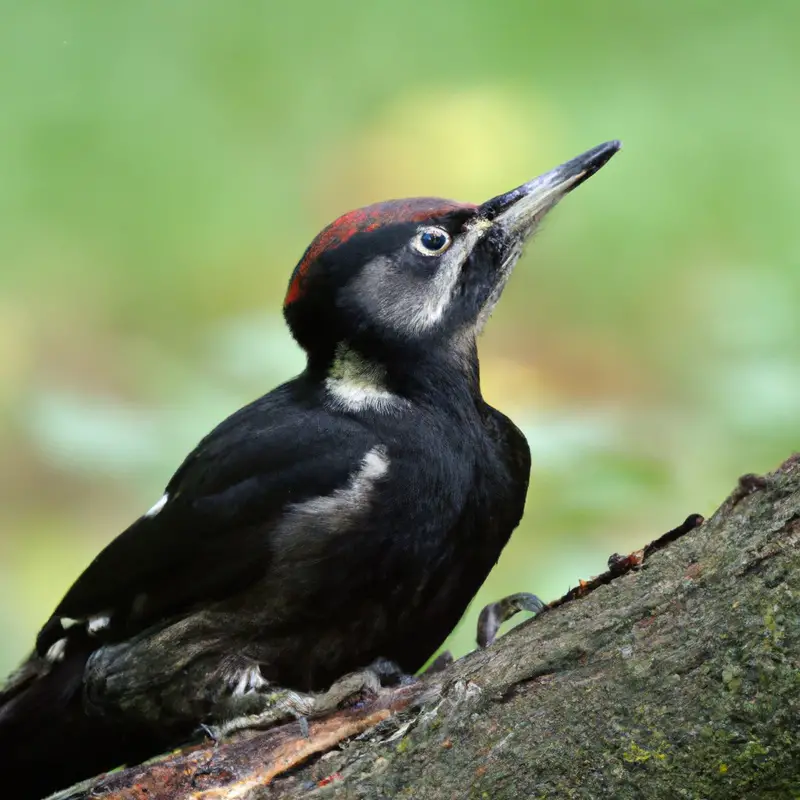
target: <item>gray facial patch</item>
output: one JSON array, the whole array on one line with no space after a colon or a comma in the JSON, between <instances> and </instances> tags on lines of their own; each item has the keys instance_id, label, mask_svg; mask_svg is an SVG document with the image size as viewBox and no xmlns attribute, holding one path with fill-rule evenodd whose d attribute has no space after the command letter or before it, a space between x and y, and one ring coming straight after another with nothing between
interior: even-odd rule
<instances>
[{"instance_id":1,"label":"gray facial patch","mask_svg":"<svg viewBox=\"0 0 800 800\"><path fill-rule=\"evenodd\" d=\"M388 328L416 336L435 326L444 316L452 300L463 266L476 244L492 226L491 222L477 217L461 234L454 238L452 246L432 264L432 273L427 279L413 276L385 256L376 257L364 267L359 288L360 294L370 313Z\"/></svg>"}]
</instances>

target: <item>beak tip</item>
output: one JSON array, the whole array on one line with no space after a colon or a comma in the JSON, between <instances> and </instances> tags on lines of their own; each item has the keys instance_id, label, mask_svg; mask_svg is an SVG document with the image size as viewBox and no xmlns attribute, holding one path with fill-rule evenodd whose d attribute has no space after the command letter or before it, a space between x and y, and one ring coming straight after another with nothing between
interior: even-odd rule
<instances>
[{"instance_id":1,"label":"beak tip","mask_svg":"<svg viewBox=\"0 0 800 800\"><path fill-rule=\"evenodd\" d=\"M615 139L606 142L594 148L578 158L583 160L591 167L593 172L603 166L618 152L622 149L622 144L621 140Z\"/></svg>"},{"instance_id":2,"label":"beak tip","mask_svg":"<svg viewBox=\"0 0 800 800\"><path fill-rule=\"evenodd\" d=\"M538 198L538 211L550 209L564 195L588 179L604 166L622 147L622 141L613 139L596 146L569 161L513 190L488 201L480 207L480 215L487 220L493 220L524 199L527 210L533 209Z\"/></svg>"}]
</instances>

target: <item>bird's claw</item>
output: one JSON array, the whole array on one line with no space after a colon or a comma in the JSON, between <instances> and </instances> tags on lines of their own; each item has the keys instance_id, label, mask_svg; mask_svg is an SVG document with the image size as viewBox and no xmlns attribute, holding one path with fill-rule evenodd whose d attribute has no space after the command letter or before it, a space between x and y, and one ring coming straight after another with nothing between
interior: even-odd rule
<instances>
[{"instance_id":1,"label":"bird's claw","mask_svg":"<svg viewBox=\"0 0 800 800\"><path fill-rule=\"evenodd\" d=\"M314 696L298 693L290 690L276 689L262 696L264 706L260 712L238 716L230 719L225 720L214 726L208 726L210 735L218 742L240 731L246 730L267 728L277 723L291 718L303 720L314 711ZM307 736L307 721L304 728Z\"/></svg>"},{"instance_id":2,"label":"bird's claw","mask_svg":"<svg viewBox=\"0 0 800 800\"><path fill-rule=\"evenodd\" d=\"M477 630L477 643L482 648L488 647L493 643L502 624L521 611L526 611L539 614L547 607L536 595L529 593L516 593L488 605L483 608L479 616Z\"/></svg>"},{"instance_id":3,"label":"bird's claw","mask_svg":"<svg viewBox=\"0 0 800 800\"><path fill-rule=\"evenodd\" d=\"M201 733L211 740L213 746L215 747L219 745L221 738L221 734L219 730L216 726L201 723L197 730L198 735Z\"/></svg>"},{"instance_id":4,"label":"bird's claw","mask_svg":"<svg viewBox=\"0 0 800 800\"><path fill-rule=\"evenodd\" d=\"M262 696L264 707L257 713L238 716L224 721L214 726L205 725L201 728L217 743L239 731L266 728L288 719L296 719L300 725L303 738L309 738L308 720L334 711L349 699L362 694L375 694L384 683L402 684L415 681L415 677L405 675L395 663L385 659L378 659L366 669L348 674L336 681L327 691L317 694L306 694L285 689L274 689L269 693Z\"/></svg>"}]
</instances>

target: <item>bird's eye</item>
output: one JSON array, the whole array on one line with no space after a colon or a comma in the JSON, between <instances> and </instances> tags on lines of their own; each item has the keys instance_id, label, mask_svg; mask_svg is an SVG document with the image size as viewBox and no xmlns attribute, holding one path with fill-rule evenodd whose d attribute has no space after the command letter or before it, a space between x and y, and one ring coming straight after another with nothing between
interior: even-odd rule
<instances>
[{"instance_id":1,"label":"bird's eye","mask_svg":"<svg viewBox=\"0 0 800 800\"><path fill-rule=\"evenodd\" d=\"M437 227L428 227L419 231L412 241L414 248L422 254L428 256L437 255L445 251L451 245L451 236L444 230Z\"/></svg>"}]
</instances>

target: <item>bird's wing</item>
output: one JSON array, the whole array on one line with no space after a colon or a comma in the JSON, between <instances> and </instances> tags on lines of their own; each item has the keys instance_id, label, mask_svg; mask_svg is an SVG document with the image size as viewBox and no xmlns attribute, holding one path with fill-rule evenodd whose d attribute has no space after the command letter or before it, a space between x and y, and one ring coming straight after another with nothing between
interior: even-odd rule
<instances>
[{"instance_id":1,"label":"bird's wing","mask_svg":"<svg viewBox=\"0 0 800 800\"><path fill-rule=\"evenodd\" d=\"M43 654L74 627L75 633L103 629L104 639L130 635L193 604L226 596L235 587L237 592L269 570L272 533L287 506L329 495L347 484L377 440L363 426L348 418L337 418L335 425L323 414L296 407L277 390L232 415L201 441L171 479L161 500L108 545L73 584L37 638L37 651Z\"/></svg>"}]
</instances>

